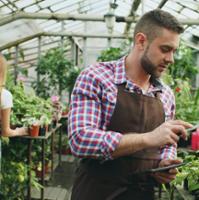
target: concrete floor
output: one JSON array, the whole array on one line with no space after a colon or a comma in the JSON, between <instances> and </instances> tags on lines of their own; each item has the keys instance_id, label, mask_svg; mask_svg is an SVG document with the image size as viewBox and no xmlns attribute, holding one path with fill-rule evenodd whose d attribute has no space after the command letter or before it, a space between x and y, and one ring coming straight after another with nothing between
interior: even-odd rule
<instances>
[{"instance_id":1,"label":"concrete floor","mask_svg":"<svg viewBox=\"0 0 199 200\"><path fill-rule=\"evenodd\" d=\"M71 189L72 187L75 175L75 170L78 162L74 157L70 156L62 156L62 164L55 169L52 182L51 181L50 186L60 188L66 189L67 190L67 194L66 194L64 199L60 199L63 200L70 200ZM163 191L162 192L162 198L158 198L158 190L156 190L156 200L167 200L168 198L167 194ZM174 200L184 200L184 198L183 198L176 193L175 193ZM187 200L186 197L185 199Z\"/></svg>"},{"instance_id":2,"label":"concrete floor","mask_svg":"<svg viewBox=\"0 0 199 200\"><path fill-rule=\"evenodd\" d=\"M71 156L62 156L62 161L61 166L59 166L55 169L53 179L50 185L53 186L54 186L67 189L67 194L64 200L69 200L70 195L72 186L73 185L74 175L77 161Z\"/></svg>"}]
</instances>

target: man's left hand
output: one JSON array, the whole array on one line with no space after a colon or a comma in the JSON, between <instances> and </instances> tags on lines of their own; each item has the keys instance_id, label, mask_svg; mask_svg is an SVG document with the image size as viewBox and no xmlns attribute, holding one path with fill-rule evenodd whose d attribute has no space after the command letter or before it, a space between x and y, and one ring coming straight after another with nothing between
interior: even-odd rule
<instances>
[{"instance_id":1,"label":"man's left hand","mask_svg":"<svg viewBox=\"0 0 199 200\"><path fill-rule=\"evenodd\" d=\"M158 172L151 174L152 178L153 176L157 182L162 183L168 183L175 179L176 175L178 172L179 171L175 168L171 169L167 171L162 172ZM177 159L175 160L161 160L159 164L159 167L169 166L169 165L182 163L182 160Z\"/></svg>"}]
</instances>

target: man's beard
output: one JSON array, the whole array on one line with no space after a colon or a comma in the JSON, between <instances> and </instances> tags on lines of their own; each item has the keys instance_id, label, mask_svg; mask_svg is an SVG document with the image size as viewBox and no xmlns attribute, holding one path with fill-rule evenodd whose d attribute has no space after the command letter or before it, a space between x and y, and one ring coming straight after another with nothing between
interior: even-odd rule
<instances>
[{"instance_id":1,"label":"man's beard","mask_svg":"<svg viewBox=\"0 0 199 200\"><path fill-rule=\"evenodd\" d=\"M144 70L147 74L151 75L151 78L159 78L160 76L160 74L157 74L156 71L156 67L148 57L147 54L147 48L146 51L145 51L143 56L141 58L141 65Z\"/></svg>"}]
</instances>

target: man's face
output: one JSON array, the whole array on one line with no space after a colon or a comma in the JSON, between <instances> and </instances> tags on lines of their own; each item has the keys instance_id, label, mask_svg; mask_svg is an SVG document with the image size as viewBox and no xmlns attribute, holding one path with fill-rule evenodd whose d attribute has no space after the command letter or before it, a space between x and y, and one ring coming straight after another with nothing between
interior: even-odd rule
<instances>
[{"instance_id":1,"label":"man's face","mask_svg":"<svg viewBox=\"0 0 199 200\"><path fill-rule=\"evenodd\" d=\"M154 40L147 45L142 56L141 57L141 65L145 72L155 78L159 78L162 74L168 67L168 65L174 62L173 57L177 47L178 47L179 43L179 34L173 32L166 29L163 29L161 36L156 37Z\"/></svg>"}]
</instances>

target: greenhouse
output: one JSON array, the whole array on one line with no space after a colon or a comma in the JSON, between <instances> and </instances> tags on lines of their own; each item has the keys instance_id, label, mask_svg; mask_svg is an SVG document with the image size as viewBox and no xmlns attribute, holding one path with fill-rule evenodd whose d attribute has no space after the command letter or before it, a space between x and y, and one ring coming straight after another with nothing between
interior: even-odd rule
<instances>
[{"instance_id":1,"label":"greenhouse","mask_svg":"<svg viewBox=\"0 0 199 200\"><path fill-rule=\"evenodd\" d=\"M38 0L0 0L0 104L1 108L0 163L0 200L121 200L199 200L199 0Z\"/></svg>"}]
</instances>

